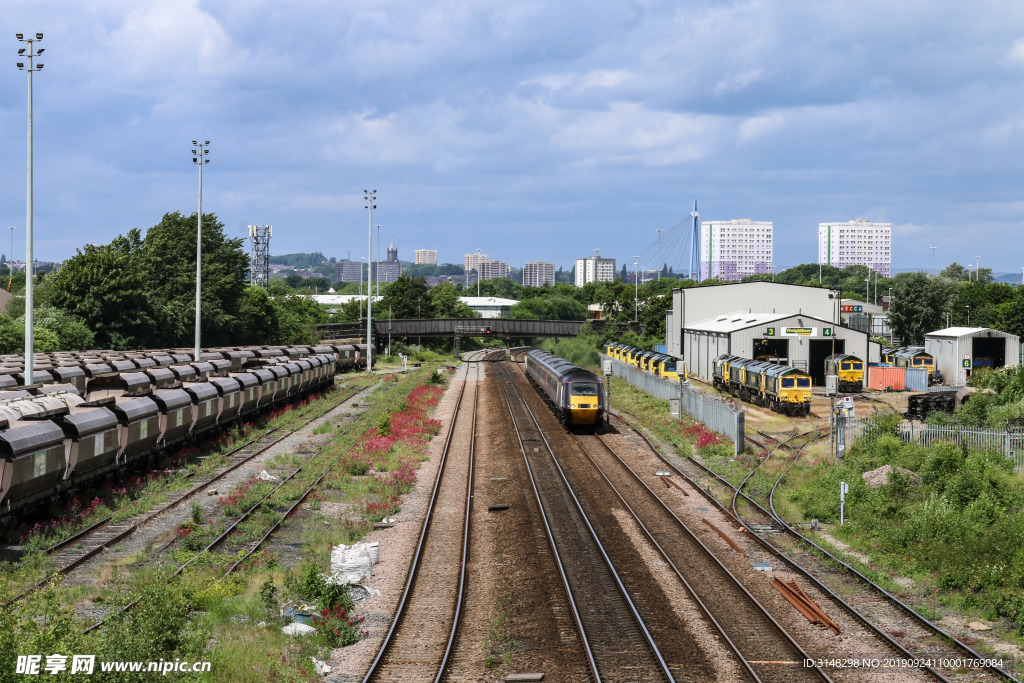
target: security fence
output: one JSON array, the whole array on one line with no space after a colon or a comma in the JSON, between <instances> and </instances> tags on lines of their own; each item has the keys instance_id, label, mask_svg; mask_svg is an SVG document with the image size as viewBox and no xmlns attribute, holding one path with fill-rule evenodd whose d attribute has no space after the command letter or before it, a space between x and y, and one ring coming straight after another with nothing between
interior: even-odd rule
<instances>
[{"instance_id":1,"label":"security fence","mask_svg":"<svg viewBox=\"0 0 1024 683\"><path fill-rule=\"evenodd\" d=\"M1000 429L967 427L952 425L931 425L905 420L897 425L895 435L902 440L928 446L943 442L948 442L974 449L987 450L1000 453L1013 461L1015 472L1024 472L1024 431L1018 428ZM847 444L870 434L879 426L870 418L859 418L846 420Z\"/></svg>"},{"instance_id":2,"label":"security fence","mask_svg":"<svg viewBox=\"0 0 1024 683\"><path fill-rule=\"evenodd\" d=\"M635 387L657 398L679 402L680 409L711 430L726 437L734 442L734 453L742 452L744 444L745 414L743 410L716 396L693 389L688 382L675 381L653 376L630 365L611 358L613 375L621 377Z\"/></svg>"}]
</instances>

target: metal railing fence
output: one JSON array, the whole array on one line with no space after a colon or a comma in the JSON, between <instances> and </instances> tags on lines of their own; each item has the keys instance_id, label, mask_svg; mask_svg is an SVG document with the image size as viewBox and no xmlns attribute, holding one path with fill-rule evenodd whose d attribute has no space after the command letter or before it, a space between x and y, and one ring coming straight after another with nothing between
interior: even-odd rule
<instances>
[{"instance_id":1,"label":"metal railing fence","mask_svg":"<svg viewBox=\"0 0 1024 683\"><path fill-rule=\"evenodd\" d=\"M688 382L676 381L653 376L618 360L610 359L612 363L613 375L621 377L635 387L654 397L671 401L678 400L680 409L711 430L733 441L735 454L742 452L744 445L745 411L718 397L693 389Z\"/></svg>"},{"instance_id":2,"label":"metal railing fence","mask_svg":"<svg viewBox=\"0 0 1024 683\"><path fill-rule=\"evenodd\" d=\"M1018 430L967 427L954 425L931 425L905 420L896 425L896 436L905 441L928 446L943 442L948 442L974 449L985 450L999 453L1013 461L1015 472L1024 472L1024 433ZM870 418L858 418L846 420L847 443L851 443L872 433L879 426Z\"/></svg>"}]
</instances>

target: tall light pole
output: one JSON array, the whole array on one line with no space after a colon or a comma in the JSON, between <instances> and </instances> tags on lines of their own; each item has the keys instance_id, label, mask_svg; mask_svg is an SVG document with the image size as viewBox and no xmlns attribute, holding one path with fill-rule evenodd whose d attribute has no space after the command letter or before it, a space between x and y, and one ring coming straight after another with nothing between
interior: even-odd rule
<instances>
[{"instance_id":1,"label":"tall light pole","mask_svg":"<svg viewBox=\"0 0 1024 683\"><path fill-rule=\"evenodd\" d=\"M976 282L980 282L980 264L979 266L980 256L976 255L975 278Z\"/></svg>"},{"instance_id":2,"label":"tall light pole","mask_svg":"<svg viewBox=\"0 0 1024 683\"><path fill-rule=\"evenodd\" d=\"M367 373L372 372L372 364L371 360L372 352L372 294L370 287L369 273L368 271L367 289ZM365 208L369 209L369 224L368 259L372 263L373 221L372 223L373 210L376 208L375 201L376 190L364 190L364 196L366 203Z\"/></svg>"},{"instance_id":3,"label":"tall light pole","mask_svg":"<svg viewBox=\"0 0 1024 683\"><path fill-rule=\"evenodd\" d=\"M374 225L377 229L377 255L378 257L376 274L375 278L376 286L376 294L379 298L380 294L379 290L380 276L380 231L381 225L379 224Z\"/></svg>"},{"instance_id":4,"label":"tall light pole","mask_svg":"<svg viewBox=\"0 0 1024 683\"><path fill-rule=\"evenodd\" d=\"M967 327L971 326L970 325L970 305L966 305L967 315Z\"/></svg>"},{"instance_id":5,"label":"tall light pole","mask_svg":"<svg viewBox=\"0 0 1024 683\"><path fill-rule=\"evenodd\" d=\"M194 357L196 362L201 361L201 261L202 253L201 249L202 229L203 167L210 162L207 157L209 150L205 148L211 144L209 140L200 143L193 139L192 143L196 148L192 150L193 156L193 163L198 165L199 171L198 205L197 228L196 273L195 331Z\"/></svg>"},{"instance_id":6,"label":"tall light pole","mask_svg":"<svg viewBox=\"0 0 1024 683\"><path fill-rule=\"evenodd\" d=\"M359 285L360 289L359 293L360 311L360 318L362 318L362 313L363 301L362 297L363 269L365 258L360 256L360 278ZM367 271L367 282L369 288L369 275Z\"/></svg>"},{"instance_id":7,"label":"tall light pole","mask_svg":"<svg viewBox=\"0 0 1024 683\"><path fill-rule=\"evenodd\" d=\"M9 292L13 278L13 267L11 266L13 255L13 235L15 228L14 226L9 226L11 238L10 237L11 245L10 250L8 253L9 283L8 288Z\"/></svg>"},{"instance_id":8,"label":"tall light pole","mask_svg":"<svg viewBox=\"0 0 1024 683\"><path fill-rule=\"evenodd\" d=\"M870 303L869 293L870 281L870 275L865 280L866 284L865 295L865 303Z\"/></svg>"},{"instance_id":9,"label":"tall light pole","mask_svg":"<svg viewBox=\"0 0 1024 683\"><path fill-rule=\"evenodd\" d=\"M656 229L658 236L658 273L657 280L660 281L660 277L663 266L661 258L661 235L662 229Z\"/></svg>"},{"instance_id":10,"label":"tall light pole","mask_svg":"<svg viewBox=\"0 0 1024 683\"><path fill-rule=\"evenodd\" d=\"M43 40L43 33L36 33L34 38L24 38L23 34L19 33L15 35L19 41L27 43L27 47L18 49L18 57L27 58L28 62L17 62L18 69L28 72L27 145L27 183L26 206L26 284L25 307L25 385L33 384L34 344L33 276L34 272L33 235L33 111L33 72L43 70L44 64L34 64L33 59L44 52L44 48L36 49L35 42Z\"/></svg>"},{"instance_id":11,"label":"tall light pole","mask_svg":"<svg viewBox=\"0 0 1024 683\"><path fill-rule=\"evenodd\" d=\"M638 322L638 303L639 267L639 255L636 255L634 264L635 266L635 272L634 276L635 284L635 313L634 322Z\"/></svg>"},{"instance_id":12,"label":"tall light pole","mask_svg":"<svg viewBox=\"0 0 1024 683\"><path fill-rule=\"evenodd\" d=\"M936 251L935 251L937 247L931 245L930 249L932 250L933 262L933 271L935 271L935 255Z\"/></svg>"}]
</instances>

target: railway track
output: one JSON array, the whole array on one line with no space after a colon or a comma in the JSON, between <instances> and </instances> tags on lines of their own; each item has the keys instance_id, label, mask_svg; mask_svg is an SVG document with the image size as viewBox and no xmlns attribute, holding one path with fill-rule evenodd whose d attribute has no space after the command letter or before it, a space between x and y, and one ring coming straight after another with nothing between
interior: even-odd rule
<instances>
[{"instance_id":1,"label":"railway track","mask_svg":"<svg viewBox=\"0 0 1024 683\"><path fill-rule=\"evenodd\" d=\"M358 389L344 392L325 409L310 409L317 414L304 418L300 427L286 431L281 427L270 430L227 453L225 464L213 475L183 491L168 494L166 500L154 506L149 510L117 523L111 523L109 517L49 547L45 552L50 555L55 555L59 568L42 580L5 603L4 607L22 600L47 584L56 577L68 575L105 550L115 545L145 526L224 478L292 434L300 428L321 417L366 390Z\"/></svg>"},{"instance_id":2,"label":"railway track","mask_svg":"<svg viewBox=\"0 0 1024 683\"><path fill-rule=\"evenodd\" d=\"M513 423L554 561L558 568L593 680L654 681L675 679L624 585L596 531L588 520L535 415L506 365L497 362L500 388Z\"/></svg>"},{"instance_id":3,"label":"railway track","mask_svg":"<svg viewBox=\"0 0 1024 683\"><path fill-rule=\"evenodd\" d=\"M659 477L652 473L643 478L636 469L648 464L618 453L601 435L574 437L590 462L612 489L618 499L642 528L689 593L735 654L752 681L811 681L832 680L819 666L805 667L803 662L820 658L809 653L781 626L743 584L669 507L661 494L652 489ZM669 491L658 486L662 494Z\"/></svg>"},{"instance_id":4,"label":"railway track","mask_svg":"<svg viewBox=\"0 0 1024 683\"><path fill-rule=\"evenodd\" d=\"M919 668L938 681L1017 681L1012 675L1000 667L991 665L992 658L985 657L947 633L870 579L784 522L774 510L769 511L701 463L686 457L667 459L643 433L628 421L622 420L642 437L668 468L686 480L707 499L721 509L725 509L713 489L732 497L741 498L791 541L783 544L769 528L749 535L767 553L781 561L787 569L801 575L828 599L870 631L897 654L893 660L922 664L912 668ZM868 589L849 599L841 598L855 581ZM785 471L776 481L769 495L771 501ZM706 485L696 482L699 476Z\"/></svg>"},{"instance_id":5,"label":"railway track","mask_svg":"<svg viewBox=\"0 0 1024 683\"><path fill-rule=\"evenodd\" d=\"M458 628L466 587L466 565L468 556L480 380L485 366L475 365L468 371L476 374L477 381L463 383L446 440L429 504L404 588L392 623L363 681L439 681L445 675ZM471 411L462 411L467 385L474 385Z\"/></svg>"}]
</instances>

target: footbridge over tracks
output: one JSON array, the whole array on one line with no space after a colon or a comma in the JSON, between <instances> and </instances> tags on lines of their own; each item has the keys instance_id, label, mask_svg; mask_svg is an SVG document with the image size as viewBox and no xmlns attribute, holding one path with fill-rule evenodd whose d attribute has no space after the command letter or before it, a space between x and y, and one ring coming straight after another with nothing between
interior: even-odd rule
<instances>
[{"instance_id":1,"label":"footbridge over tracks","mask_svg":"<svg viewBox=\"0 0 1024 683\"><path fill-rule=\"evenodd\" d=\"M577 321L496 318L441 319L373 319L373 330L379 346L388 334L393 338L434 337L476 337L491 336L505 339L539 337L553 337L557 338L578 336L583 325L589 322L595 331L600 333L609 322L601 320ZM334 323L318 325L316 329L323 339L362 338L366 332L366 319L358 323ZM637 321L618 325L620 331L631 330L641 334L643 328Z\"/></svg>"}]
</instances>

